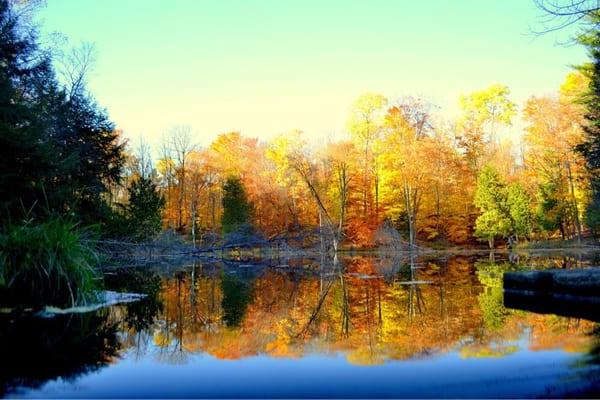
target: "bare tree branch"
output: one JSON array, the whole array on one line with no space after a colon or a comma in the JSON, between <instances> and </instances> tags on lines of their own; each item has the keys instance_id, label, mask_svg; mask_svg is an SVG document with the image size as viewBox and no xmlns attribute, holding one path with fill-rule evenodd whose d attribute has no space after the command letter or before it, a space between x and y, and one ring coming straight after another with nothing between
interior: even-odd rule
<instances>
[{"instance_id":1,"label":"bare tree branch","mask_svg":"<svg viewBox=\"0 0 600 400\"><path fill-rule=\"evenodd\" d=\"M83 42L80 46L72 48L69 52L58 54L56 58L59 67L58 72L64 79L69 99L72 98L83 90L87 78L93 69L96 61L96 50L94 44L87 42Z\"/></svg>"},{"instance_id":2,"label":"bare tree branch","mask_svg":"<svg viewBox=\"0 0 600 400\"><path fill-rule=\"evenodd\" d=\"M600 0L534 0L535 5L544 13L540 18L541 30L534 30L533 32L538 35L556 31L584 21L587 26L582 33L585 34L593 30L598 28L599 23L588 18L600 12Z\"/></svg>"}]
</instances>

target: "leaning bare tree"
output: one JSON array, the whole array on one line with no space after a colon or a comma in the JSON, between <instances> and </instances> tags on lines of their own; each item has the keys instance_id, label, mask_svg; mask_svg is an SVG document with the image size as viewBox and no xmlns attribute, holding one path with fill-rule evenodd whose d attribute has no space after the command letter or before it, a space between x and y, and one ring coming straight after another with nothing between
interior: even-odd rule
<instances>
[{"instance_id":1,"label":"leaning bare tree","mask_svg":"<svg viewBox=\"0 0 600 400\"><path fill-rule=\"evenodd\" d=\"M339 222L334 221L334 218L327 208L320 189L321 184L317 176L316 165L301 151L295 151L288 156L289 164L305 184L313 198L319 211L321 225L325 226L326 230L329 234L334 252L337 258L338 247L343 234L343 219L345 214L344 209L346 205L346 196L349 179L346 168L343 169L342 174L338 178L343 192L340 202Z\"/></svg>"}]
</instances>

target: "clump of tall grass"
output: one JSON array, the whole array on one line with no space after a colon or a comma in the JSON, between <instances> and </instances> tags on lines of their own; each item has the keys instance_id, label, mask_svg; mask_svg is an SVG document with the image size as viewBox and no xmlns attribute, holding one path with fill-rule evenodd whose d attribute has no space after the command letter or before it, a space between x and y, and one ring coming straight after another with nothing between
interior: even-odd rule
<instances>
[{"instance_id":1,"label":"clump of tall grass","mask_svg":"<svg viewBox=\"0 0 600 400\"><path fill-rule=\"evenodd\" d=\"M86 233L78 227L77 223L61 217L52 217L43 222L31 221L17 225L11 224L0 233L0 307L14 306L35 307L50 305L61 307L73 305L92 300L95 292L99 285L99 276L95 268L98 262L98 257L94 249L85 242Z\"/></svg>"}]
</instances>

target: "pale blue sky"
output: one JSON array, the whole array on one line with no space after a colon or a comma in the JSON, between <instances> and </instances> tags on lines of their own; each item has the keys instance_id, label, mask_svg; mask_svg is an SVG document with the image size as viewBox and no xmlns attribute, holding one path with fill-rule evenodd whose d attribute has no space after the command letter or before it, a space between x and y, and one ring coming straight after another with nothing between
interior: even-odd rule
<instances>
[{"instance_id":1,"label":"pale blue sky","mask_svg":"<svg viewBox=\"0 0 600 400\"><path fill-rule=\"evenodd\" d=\"M120 0L49 0L38 14L43 32L61 31L74 45L83 40L95 43L98 55L96 67L89 79L89 87L119 127L131 138L143 136L152 144L158 143L162 134L175 123L193 126L198 143L206 145L219 133L234 130L264 139L298 127L314 138L344 134L349 105L363 92L379 92L392 99L404 95L424 96L441 106L446 115L452 114L460 94L482 89L495 82L509 85L515 101L521 103L532 94L545 94L556 90L573 65L586 59L585 51L578 46L566 47L554 44L570 36L567 30L535 38L529 31L539 20L540 13L531 0L410 0L328 1L180 0L164 1Z\"/></svg>"}]
</instances>

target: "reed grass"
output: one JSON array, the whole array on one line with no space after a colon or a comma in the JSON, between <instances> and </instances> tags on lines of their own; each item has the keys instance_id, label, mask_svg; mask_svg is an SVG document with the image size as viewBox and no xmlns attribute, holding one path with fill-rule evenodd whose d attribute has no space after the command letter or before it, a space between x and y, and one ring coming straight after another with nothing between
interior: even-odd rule
<instances>
[{"instance_id":1,"label":"reed grass","mask_svg":"<svg viewBox=\"0 0 600 400\"><path fill-rule=\"evenodd\" d=\"M101 275L95 270L99 260L95 251L85 239L89 233L79 228L77 224L62 217L53 217L43 222L32 221L6 227L0 235L0 306L5 307L23 306L28 307L38 307L49 305L61 307L69 305L71 306L93 300L95 290L100 287Z\"/></svg>"}]
</instances>

